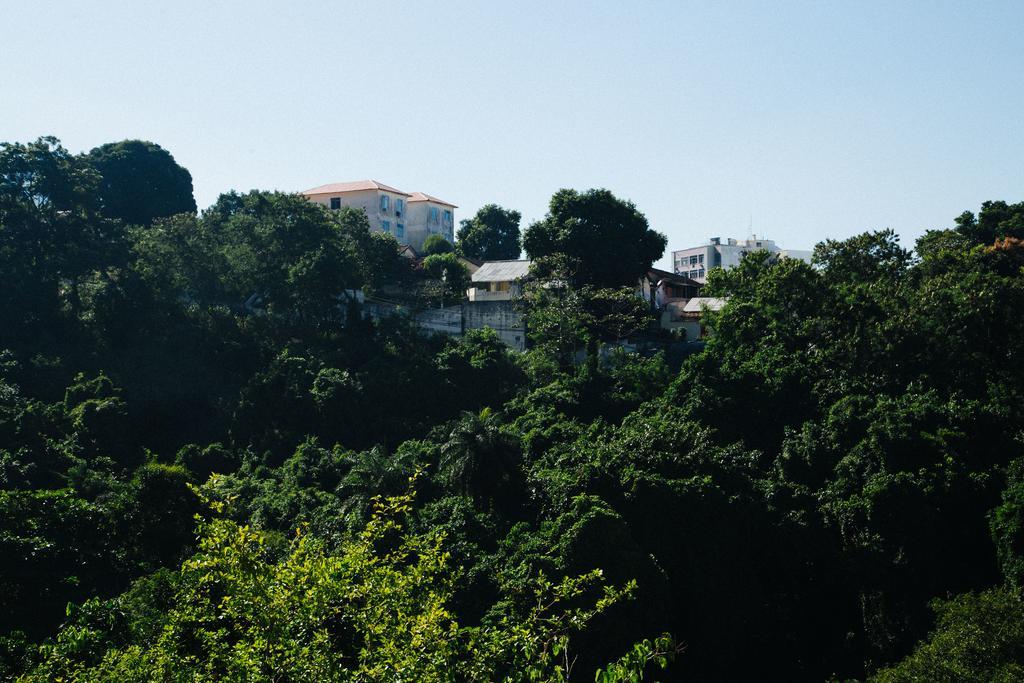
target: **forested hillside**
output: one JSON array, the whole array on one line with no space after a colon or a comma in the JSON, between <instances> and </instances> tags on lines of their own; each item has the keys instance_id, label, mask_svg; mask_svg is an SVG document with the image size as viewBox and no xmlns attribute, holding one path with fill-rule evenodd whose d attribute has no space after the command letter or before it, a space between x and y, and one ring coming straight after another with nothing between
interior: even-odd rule
<instances>
[{"instance_id":1,"label":"forested hillside","mask_svg":"<svg viewBox=\"0 0 1024 683\"><path fill-rule=\"evenodd\" d=\"M730 298L722 311L708 314L709 341L684 357L602 352L602 344L644 327L645 309L626 291L666 247L637 208L605 191L554 193L548 217L524 230L523 245L537 267L522 303L534 344L527 353L512 353L487 329L456 339L427 335L401 316L377 322L364 318L350 292L437 286L436 274L401 257L393 237L371 233L364 214L348 208L333 212L290 193L230 191L197 215L189 174L157 145L128 140L74 156L50 138L0 149L0 676L17 680L459 681L776 680L987 681L1024 679L1024 203L989 202L924 235L911 250L887 230L817 245L813 265L754 252L736 270L711 272L704 295ZM478 252L488 240L484 218L463 227ZM493 253L514 253L505 224ZM507 224L518 213L490 207Z\"/></svg>"}]
</instances>

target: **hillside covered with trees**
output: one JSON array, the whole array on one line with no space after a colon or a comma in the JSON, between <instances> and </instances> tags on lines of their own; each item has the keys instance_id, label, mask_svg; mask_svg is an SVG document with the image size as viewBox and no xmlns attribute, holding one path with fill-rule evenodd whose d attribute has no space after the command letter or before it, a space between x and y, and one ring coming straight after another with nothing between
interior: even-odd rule
<instances>
[{"instance_id":1,"label":"hillside covered with trees","mask_svg":"<svg viewBox=\"0 0 1024 683\"><path fill-rule=\"evenodd\" d=\"M510 258L519 254L519 213L491 205L463 225L454 252L439 247L419 270L354 209L332 211L284 192L229 192L197 214L189 173L153 143L124 140L78 156L45 138L0 146L0 601L0 678L27 681L516 681L747 680L1010 681L1024 676L1024 203L989 202L924 235L911 249L885 230L816 245L813 265L754 252L732 271L711 271L705 295L730 299L706 320L712 336L689 355L631 354L601 346L643 326L646 311L628 291L666 247L638 208L605 190L557 191L545 219L523 229L521 244L536 266L522 302L533 348L514 354L488 329L453 338L428 335L404 318L366 319L351 291L427 287L463 255Z\"/></svg>"}]
</instances>

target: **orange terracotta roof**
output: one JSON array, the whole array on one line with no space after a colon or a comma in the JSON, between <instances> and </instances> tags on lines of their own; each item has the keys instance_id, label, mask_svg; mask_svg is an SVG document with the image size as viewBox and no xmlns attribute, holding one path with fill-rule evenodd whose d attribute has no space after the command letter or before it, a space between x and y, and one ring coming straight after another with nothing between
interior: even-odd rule
<instances>
[{"instance_id":1,"label":"orange terracotta roof","mask_svg":"<svg viewBox=\"0 0 1024 683\"><path fill-rule=\"evenodd\" d=\"M453 208L458 208L457 205L439 199L421 192L415 192L410 195L409 203L423 201L427 201L449 206Z\"/></svg>"},{"instance_id":2,"label":"orange terracotta roof","mask_svg":"<svg viewBox=\"0 0 1024 683\"><path fill-rule=\"evenodd\" d=\"M304 195L337 194L348 192L370 190L380 190L396 194L407 196L411 196L410 194L373 180L364 180L360 181L328 184L300 192Z\"/></svg>"}]
</instances>

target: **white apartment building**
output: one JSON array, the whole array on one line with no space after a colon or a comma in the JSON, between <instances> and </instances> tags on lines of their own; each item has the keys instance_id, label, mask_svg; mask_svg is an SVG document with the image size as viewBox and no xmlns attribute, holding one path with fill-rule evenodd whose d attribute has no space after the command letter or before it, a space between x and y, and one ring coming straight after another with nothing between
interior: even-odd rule
<instances>
[{"instance_id":1,"label":"white apartment building","mask_svg":"<svg viewBox=\"0 0 1024 683\"><path fill-rule=\"evenodd\" d=\"M727 268L736 267L748 253L758 250L765 250L784 258L796 258L810 263L812 252L808 250L785 250L778 247L773 240L758 237L754 235L744 240L729 238L723 240L717 237L711 238L706 244L672 252L673 269L676 274L686 276L701 283L705 283L707 271L716 267Z\"/></svg>"},{"instance_id":2,"label":"white apartment building","mask_svg":"<svg viewBox=\"0 0 1024 683\"><path fill-rule=\"evenodd\" d=\"M408 193L373 180L327 184L301 192L308 199L332 209L347 207L362 208L367 215L371 230L391 234L401 243L420 251L426 238L429 234L442 234L449 242L454 242L454 205L421 192Z\"/></svg>"}]
</instances>

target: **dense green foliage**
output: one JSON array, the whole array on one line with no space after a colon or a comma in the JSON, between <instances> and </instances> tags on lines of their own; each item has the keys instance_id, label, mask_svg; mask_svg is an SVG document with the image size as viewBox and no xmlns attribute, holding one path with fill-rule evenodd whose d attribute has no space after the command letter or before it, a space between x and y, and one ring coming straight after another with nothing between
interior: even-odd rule
<instances>
[{"instance_id":1,"label":"dense green foliage","mask_svg":"<svg viewBox=\"0 0 1024 683\"><path fill-rule=\"evenodd\" d=\"M442 236L438 234L430 234L424 241L422 253L427 256L454 252L455 247Z\"/></svg>"},{"instance_id":2,"label":"dense green foliage","mask_svg":"<svg viewBox=\"0 0 1024 683\"><path fill-rule=\"evenodd\" d=\"M635 285L638 280L664 252L667 242L666 236L650 228L647 219L631 202L620 200L607 190L591 190L582 193L564 188L551 198L548 212L544 219L529 226L523 237L523 247L530 258L544 262L556 256L563 276L568 276L572 285L611 288Z\"/></svg>"},{"instance_id":3,"label":"dense green foliage","mask_svg":"<svg viewBox=\"0 0 1024 683\"><path fill-rule=\"evenodd\" d=\"M996 588L977 594L966 594L947 601L936 601L933 606L937 614L937 627L927 640L915 649L914 653L896 666L879 672L872 680L881 683L911 683L922 681L941 683L1007 683L1024 680L1024 605L1018 593Z\"/></svg>"},{"instance_id":4,"label":"dense green foliage","mask_svg":"<svg viewBox=\"0 0 1024 683\"><path fill-rule=\"evenodd\" d=\"M514 608L495 621L471 629L460 625L448 607L458 576L443 548L443 534L406 535L400 516L409 512L412 495L382 501L364 530L329 553L323 541L299 532L284 551L276 547L269 534L221 518L200 524L197 552L183 564L180 573L158 575L162 611L135 613L139 593L153 580L144 580L124 596L108 601L91 600L69 613L70 622L54 643L43 648L44 662L22 680L55 680L124 682L161 680L330 681L563 681L568 672L563 660L571 633L579 630L604 609L625 597L629 591L605 588L591 610L570 605L600 584L600 572L565 579L556 585L539 578L533 586L534 603L520 613ZM609 680L626 680L652 663L664 666L672 652L646 642L608 669L616 674Z\"/></svg>"},{"instance_id":5,"label":"dense green foliage","mask_svg":"<svg viewBox=\"0 0 1024 683\"><path fill-rule=\"evenodd\" d=\"M636 208L602 191L558 193L526 249L542 261L522 300L534 346L522 355L508 350L491 329L452 339L428 335L400 316L378 321L363 316L356 293L446 287L458 278L454 253L432 255L419 266L400 256L394 238L372 233L361 211L330 211L292 195L271 192L227 193L199 216L186 212L129 225L98 199L103 169L45 139L0 148L0 269L8 285L0 318L0 676L37 680L602 680L994 680L1019 679L1024 647L1019 591L1024 577L1024 243L1019 232L1024 206L992 202L953 228L926 233L911 253L885 230L818 245L814 265L753 253L734 270L709 272L708 295L729 297L729 304L706 319L711 337L680 355L626 353L609 345L649 323L646 307L627 290L665 245Z\"/></svg>"},{"instance_id":6,"label":"dense green foliage","mask_svg":"<svg viewBox=\"0 0 1024 683\"><path fill-rule=\"evenodd\" d=\"M520 242L520 225L521 215L518 211L506 209L494 204L489 204L480 208L472 218L462 220L456 235L458 252L467 258L477 261L510 260L518 259L521 253Z\"/></svg>"}]
</instances>

